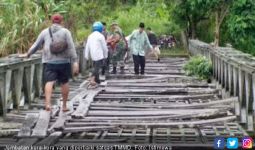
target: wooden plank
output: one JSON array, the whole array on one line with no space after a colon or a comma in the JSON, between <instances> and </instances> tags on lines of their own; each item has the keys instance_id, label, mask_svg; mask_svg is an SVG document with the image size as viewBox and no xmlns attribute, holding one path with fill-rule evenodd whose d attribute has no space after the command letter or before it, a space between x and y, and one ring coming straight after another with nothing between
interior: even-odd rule
<instances>
[{"instance_id":1,"label":"wooden plank","mask_svg":"<svg viewBox=\"0 0 255 150\"><path fill-rule=\"evenodd\" d=\"M220 68L221 70L220 71L221 75L220 73L221 82L220 82L223 88L224 86L225 88L225 84L224 80L225 82L224 73L224 62L221 58L220 63Z\"/></svg>"},{"instance_id":2,"label":"wooden plank","mask_svg":"<svg viewBox=\"0 0 255 150\"><path fill-rule=\"evenodd\" d=\"M140 104L142 105L136 104L125 104L121 103L117 104L101 103L92 103L90 107L91 107L91 110L94 107L111 107L111 108L115 107L132 108L153 108L168 109L191 108L202 108L211 107L215 105L221 105L223 104L236 102L238 101L238 97L234 97L230 98L221 100L213 101L204 103L194 104L184 104L186 105L180 104L173 104L168 106L163 104Z\"/></svg>"},{"instance_id":3,"label":"wooden plank","mask_svg":"<svg viewBox=\"0 0 255 150\"><path fill-rule=\"evenodd\" d=\"M35 144L39 139L37 138L24 138L20 139L17 143L17 144L14 145L18 146L31 146Z\"/></svg>"},{"instance_id":4,"label":"wooden plank","mask_svg":"<svg viewBox=\"0 0 255 150\"><path fill-rule=\"evenodd\" d=\"M51 134L47 137L36 144L34 145L37 146L51 146L57 143L57 142L62 135L62 132L55 132Z\"/></svg>"},{"instance_id":5,"label":"wooden plank","mask_svg":"<svg viewBox=\"0 0 255 150\"><path fill-rule=\"evenodd\" d=\"M130 87L128 88L133 87L131 88L136 87L143 88L147 87L152 88L158 87L163 88L188 88L186 87L195 88L216 88L216 86L215 84L201 83L160 83L162 84L154 83L139 83L141 84L133 83L126 83L110 82L108 81L107 87L118 87L125 88Z\"/></svg>"},{"instance_id":6,"label":"wooden plank","mask_svg":"<svg viewBox=\"0 0 255 150\"><path fill-rule=\"evenodd\" d=\"M101 126L105 126L109 125L114 126L127 126L131 127L136 126L156 127L162 127L179 126L191 126L208 124L213 125L211 124L217 123L228 122L236 120L236 116L225 116L227 117L222 117L211 119L202 120L190 121L178 121L172 122L174 121L168 122L157 122L159 121L153 122L147 122L135 121L137 122L132 121L128 122L129 121L120 121L102 122L97 122L93 123L93 122L86 123L87 125L91 124L95 124L101 127ZM78 131L80 132L82 131L78 129L82 127L77 127L71 130L71 131L78 132ZM93 130L93 127L88 127L88 128ZM66 131L66 132L70 132L70 131Z\"/></svg>"},{"instance_id":7,"label":"wooden plank","mask_svg":"<svg viewBox=\"0 0 255 150\"><path fill-rule=\"evenodd\" d=\"M226 90L228 91L229 90L229 86L228 81L229 83L228 71L228 67L227 62L224 62L224 85Z\"/></svg>"},{"instance_id":8,"label":"wooden plank","mask_svg":"<svg viewBox=\"0 0 255 150\"><path fill-rule=\"evenodd\" d=\"M245 101L246 107L245 105L246 115L246 129L249 131L255 131L253 130L254 128L253 111L252 105L253 101L252 94L252 75L246 72L245 75Z\"/></svg>"},{"instance_id":9,"label":"wooden plank","mask_svg":"<svg viewBox=\"0 0 255 150\"><path fill-rule=\"evenodd\" d=\"M35 128L34 128L31 136L36 137L42 138L46 136L47 136L47 130L49 125L50 117L50 112L48 111L41 110L39 114L39 118L36 124Z\"/></svg>"},{"instance_id":10,"label":"wooden plank","mask_svg":"<svg viewBox=\"0 0 255 150\"><path fill-rule=\"evenodd\" d=\"M24 67L19 68L18 70L13 72L14 76L14 89L15 95L14 104L14 108L19 109L20 102L21 98L21 95L23 83Z\"/></svg>"},{"instance_id":11,"label":"wooden plank","mask_svg":"<svg viewBox=\"0 0 255 150\"><path fill-rule=\"evenodd\" d=\"M116 126L88 126L86 127L65 127L64 131L62 132L65 133L75 133L79 132L92 131L107 130L116 128Z\"/></svg>"},{"instance_id":12,"label":"wooden plank","mask_svg":"<svg viewBox=\"0 0 255 150\"><path fill-rule=\"evenodd\" d=\"M29 112L26 116L25 120L22 126L22 127L18 133L18 135L16 136L21 137L29 137L31 135L32 129L37 121L39 116L39 114L34 113L30 113L29 115Z\"/></svg>"},{"instance_id":13,"label":"wooden plank","mask_svg":"<svg viewBox=\"0 0 255 150\"><path fill-rule=\"evenodd\" d=\"M62 108L59 114L59 116L55 123L50 127L48 131L51 133L52 132L56 130L63 130L64 129L64 125L68 117L67 114L62 111Z\"/></svg>"},{"instance_id":14,"label":"wooden plank","mask_svg":"<svg viewBox=\"0 0 255 150\"><path fill-rule=\"evenodd\" d=\"M52 108L51 118L55 118L58 114L60 110L60 107L56 105L55 104Z\"/></svg>"},{"instance_id":15,"label":"wooden plank","mask_svg":"<svg viewBox=\"0 0 255 150\"><path fill-rule=\"evenodd\" d=\"M102 90L100 89L95 89L97 90L92 90L88 91L88 94L85 99L81 100L79 105L77 109L76 108L75 112L72 113L72 117L77 118L82 118L86 116L89 109L90 104L94 99L94 97Z\"/></svg>"},{"instance_id":16,"label":"wooden plank","mask_svg":"<svg viewBox=\"0 0 255 150\"><path fill-rule=\"evenodd\" d=\"M132 120L136 121L138 120L143 121L148 120L152 120L157 121L155 120L162 121L163 121L171 119L175 121L177 118L178 120L185 119L198 119L211 118L215 118L219 116L226 116L228 112L224 111L216 111L216 112L204 114L199 114L195 112L186 114L176 115L164 115L146 116L97 116L87 117L83 119L74 119L67 123L66 126L66 127L71 126L83 126L92 125L90 124L86 124L94 121L95 125L96 125L97 122L110 122L114 120L126 120L124 121ZM85 122L87 123L82 123Z\"/></svg>"},{"instance_id":17,"label":"wooden plank","mask_svg":"<svg viewBox=\"0 0 255 150\"><path fill-rule=\"evenodd\" d=\"M24 87L25 101L26 104L29 104L29 107L31 103L33 98L34 98L32 93L33 89L32 90L34 79L35 65L32 65L28 67L25 67L24 79L23 83Z\"/></svg>"},{"instance_id":18,"label":"wooden plank","mask_svg":"<svg viewBox=\"0 0 255 150\"><path fill-rule=\"evenodd\" d=\"M132 94L133 95L127 94L99 94L99 95L95 97L95 100L105 101L112 100L130 100L128 101L135 99L139 99L141 100L146 99L150 99L157 100L157 102L166 101L166 99L169 103L170 101L175 102L179 100L185 101L183 100L189 100L189 101L201 99L202 100L211 99L209 100L214 100L218 98L217 95L213 94L209 94L189 95L154 95Z\"/></svg>"},{"instance_id":19,"label":"wooden plank","mask_svg":"<svg viewBox=\"0 0 255 150\"><path fill-rule=\"evenodd\" d=\"M0 74L0 103L1 109L0 107L1 112L0 113L3 114L4 118L6 115L6 103L5 98L6 100L5 96L6 98L5 91L5 78L4 74Z\"/></svg>"},{"instance_id":20,"label":"wooden plank","mask_svg":"<svg viewBox=\"0 0 255 150\"><path fill-rule=\"evenodd\" d=\"M112 94L127 93L139 93L144 94L148 93L153 94L173 94L173 93L177 95L186 94L199 94L199 93L203 94L218 93L219 91L218 89L214 89L198 88L173 88L169 89L161 88L163 89L158 88L150 89L125 89L113 88L109 88L107 87L102 93Z\"/></svg>"},{"instance_id":21,"label":"wooden plank","mask_svg":"<svg viewBox=\"0 0 255 150\"><path fill-rule=\"evenodd\" d=\"M43 67L42 64L35 64L35 68L34 79L35 77L34 82L35 92L36 96L39 96L42 88L42 71ZM35 98L34 100L36 100Z\"/></svg>"},{"instance_id":22,"label":"wooden plank","mask_svg":"<svg viewBox=\"0 0 255 150\"><path fill-rule=\"evenodd\" d=\"M154 110L144 111L146 110L140 111L98 111L92 110L88 112L88 116L145 116L162 115L177 115L193 113L193 112L200 113L212 113L218 111L217 109L180 109L176 110Z\"/></svg>"},{"instance_id":23,"label":"wooden plank","mask_svg":"<svg viewBox=\"0 0 255 150\"><path fill-rule=\"evenodd\" d=\"M234 67L233 68L233 89L234 87L233 92L234 96L238 96L238 92L237 94L238 88L238 83L239 85L238 78L238 69ZM240 112L239 114L236 115L240 116Z\"/></svg>"},{"instance_id":24,"label":"wooden plank","mask_svg":"<svg viewBox=\"0 0 255 150\"><path fill-rule=\"evenodd\" d=\"M244 83L245 77L244 73L241 69L240 67L238 72L239 76L238 74L239 80L238 78L239 86L239 94L238 92L239 99L239 103L241 110L240 115L241 123L246 123L246 113L245 106L246 108L244 93L245 88L244 85L245 85Z\"/></svg>"},{"instance_id":25,"label":"wooden plank","mask_svg":"<svg viewBox=\"0 0 255 150\"><path fill-rule=\"evenodd\" d=\"M228 84L230 95L233 95L233 69L232 65L228 64L228 82L229 86Z\"/></svg>"},{"instance_id":26,"label":"wooden plank","mask_svg":"<svg viewBox=\"0 0 255 150\"><path fill-rule=\"evenodd\" d=\"M155 82L153 83L157 82L168 81L168 79L174 78L172 79L179 78L189 80L195 80L197 79L193 77L189 77L182 75L158 75L155 77L148 78L142 79L136 79L120 80L108 80L108 82L114 82L127 83L125 82L130 83L148 83Z\"/></svg>"}]
</instances>

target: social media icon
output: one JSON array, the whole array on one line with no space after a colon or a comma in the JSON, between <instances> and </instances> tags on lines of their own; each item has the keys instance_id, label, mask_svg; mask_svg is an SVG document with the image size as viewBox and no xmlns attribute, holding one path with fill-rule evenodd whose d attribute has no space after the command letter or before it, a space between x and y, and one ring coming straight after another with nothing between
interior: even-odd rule
<instances>
[{"instance_id":1,"label":"social media icon","mask_svg":"<svg viewBox=\"0 0 255 150\"><path fill-rule=\"evenodd\" d=\"M227 148L230 149L237 149L238 147L238 138L228 138L227 141Z\"/></svg>"},{"instance_id":2,"label":"social media icon","mask_svg":"<svg viewBox=\"0 0 255 150\"><path fill-rule=\"evenodd\" d=\"M219 138L215 138L214 141L214 149L224 149L225 145L225 139L221 137L217 137Z\"/></svg>"},{"instance_id":3,"label":"social media icon","mask_svg":"<svg viewBox=\"0 0 255 150\"><path fill-rule=\"evenodd\" d=\"M253 144L253 139L249 137L246 137L242 139L242 148L245 149L251 149Z\"/></svg>"}]
</instances>

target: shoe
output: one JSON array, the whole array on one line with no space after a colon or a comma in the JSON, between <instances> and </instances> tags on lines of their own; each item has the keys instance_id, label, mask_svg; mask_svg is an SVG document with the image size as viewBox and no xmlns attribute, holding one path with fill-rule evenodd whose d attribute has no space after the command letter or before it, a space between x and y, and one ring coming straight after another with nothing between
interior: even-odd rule
<instances>
[{"instance_id":1,"label":"shoe","mask_svg":"<svg viewBox=\"0 0 255 150\"><path fill-rule=\"evenodd\" d=\"M158 58L158 62L160 62L160 58Z\"/></svg>"},{"instance_id":2,"label":"shoe","mask_svg":"<svg viewBox=\"0 0 255 150\"><path fill-rule=\"evenodd\" d=\"M121 66L120 69L120 74L124 74L124 66Z\"/></svg>"},{"instance_id":3,"label":"shoe","mask_svg":"<svg viewBox=\"0 0 255 150\"><path fill-rule=\"evenodd\" d=\"M113 69L111 73L112 74L116 74L117 72L117 67L113 67Z\"/></svg>"}]
</instances>

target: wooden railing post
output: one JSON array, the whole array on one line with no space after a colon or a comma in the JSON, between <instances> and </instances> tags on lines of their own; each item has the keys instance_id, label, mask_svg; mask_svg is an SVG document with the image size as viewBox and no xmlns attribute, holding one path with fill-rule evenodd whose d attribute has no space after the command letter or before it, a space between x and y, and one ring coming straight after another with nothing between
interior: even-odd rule
<instances>
[{"instance_id":1,"label":"wooden railing post","mask_svg":"<svg viewBox=\"0 0 255 150\"><path fill-rule=\"evenodd\" d=\"M253 101L252 96L252 75L246 72L245 75L245 92L246 98L245 96L246 109L245 107L246 113L246 118L247 122L246 127L248 131L253 131L254 127L253 126L253 114L252 109L253 111L252 105L253 107L252 103L252 99Z\"/></svg>"},{"instance_id":2,"label":"wooden railing post","mask_svg":"<svg viewBox=\"0 0 255 150\"><path fill-rule=\"evenodd\" d=\"M197 40L189 40L189 48L194 52L195 50L199 54L208 57L209 55L212 61L213 69L213 75L218 82L230 95L237 96L239 100L235 104L235 115L239 117L241 123L243 123L248 131L254 131L255 109L255 74L255 58L248 54L245 54L232 48L228 48L220 47L214 48L207 44Z\"/></svg>"}]
</instances>

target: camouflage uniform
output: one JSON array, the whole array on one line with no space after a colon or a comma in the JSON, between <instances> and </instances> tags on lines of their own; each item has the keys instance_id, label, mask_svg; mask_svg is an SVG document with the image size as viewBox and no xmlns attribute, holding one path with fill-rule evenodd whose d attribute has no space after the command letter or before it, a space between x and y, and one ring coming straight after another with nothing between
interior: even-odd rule
<instances>
[{"instance_id":1,"label":"camouflage uniform","mask_svg":"<svg viewBox=\"0 0 255 150\"><path fill-rule=\"evenodd\" d=\"M119 63L122 74L124 70L124 63L123 59L126 52L126 46L125 42L123 38L125 38L123 34L121 29L118 27L119 28L115 29L113 33L110 33L110 36L114 36L118 34L121 38L118 43L115 43L117 44L113 47L110 47L109 52L110 50L110 57L109 55L112 64L114 69L116 69L118 63Z\"/></svg>"}]
</instances>

